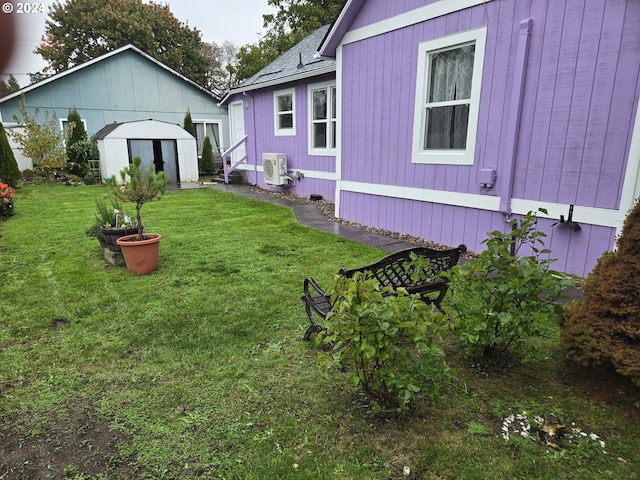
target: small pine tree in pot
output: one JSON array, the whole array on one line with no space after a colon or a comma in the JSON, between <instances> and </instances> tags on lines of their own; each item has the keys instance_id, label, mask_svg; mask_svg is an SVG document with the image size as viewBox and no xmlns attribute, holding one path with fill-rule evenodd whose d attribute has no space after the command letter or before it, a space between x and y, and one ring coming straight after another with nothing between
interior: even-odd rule
<instances>
[{"instance_id":1,"label":"small pine tree in pot","mask_svg":"<svg viewBox=\"0 0 640 480\"><path fill-rule=\"evenodd\" d=\"M106 181L111 188L114 195L118 200L135 204L138 233L133 235L124 236L117 240L117 244L121 247L128 269L133 273L142 274L150 273L157 268L159 243L161 235L151 233L143 233L144 225L141 216L141 209L144 204L160 199L165 191L168 179L164 172L156 173L153 164L146 169L141 168L142 161L140 157L134 157L133 162L126 168L120 171L120 184L113 176ZM153 256L148 258L138 258L147 254ZM142 249L137 247L151 247Z\"/></svg>"}]
</instances>

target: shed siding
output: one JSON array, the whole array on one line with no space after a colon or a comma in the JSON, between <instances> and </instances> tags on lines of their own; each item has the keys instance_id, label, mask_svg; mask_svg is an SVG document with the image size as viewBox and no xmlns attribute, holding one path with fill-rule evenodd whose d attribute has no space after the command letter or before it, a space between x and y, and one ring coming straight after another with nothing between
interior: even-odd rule
<instances>
[{"instance_id":1,"label":"shed siding","mask_svg":"<svg viewBox=\"0 0 640 480\"><path fill-rule=\"evenodd\" d=\"M532 203L545 202L618 210L640 88L638 82L640 71L640 4L634 1L606 0L595 2L584 0L515 2L508 0L493 1L342 46L343 116L342 180L359 184L392 185L497 198L507 177L506 141L520 22L532 18L525 87L515 161L513 197ZM411 147L418 50L420 42L481 26L488 27L474 164L470 166L411 164ZM503 228L505 216L492 211L442 205L348 191L348 187L340 193L340 217L452 245L464 242L477 251L488 231ZM601 253L613 247L615 228L583 224L580 233L564 227L551 227L552 219L539 222L548 235L554 257L561 259L554 267L580 274L588 273ZM372 0L365 2L351 29L356 29L434 2ZM498 175L495 188L483 193L477 179L481 168L496 168Z\"/></svg>"}]
</instances>

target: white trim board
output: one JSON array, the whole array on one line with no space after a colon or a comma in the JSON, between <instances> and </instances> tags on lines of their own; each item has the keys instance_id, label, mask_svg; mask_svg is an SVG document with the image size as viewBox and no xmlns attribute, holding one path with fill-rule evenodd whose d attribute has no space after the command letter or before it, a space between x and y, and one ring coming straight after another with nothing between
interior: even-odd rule
<instances>
[{"instance_id":1,"label":"white trim board","mask_svg":"<svg viewBox=\"0 0 640 480\"><path fill-rule=\"evenodd\" d=\"M493 0L442 0L404 13L346 33L343 37L341 43L343 45L356 42L430 20L442 16L479 5L488 3Z\"/></svg>"},{"instance_id":2,"label":"white trim board","mask_svg":"<svg viewBox=\"0 0 640 480\"><path fill-rule=\"evenodd\" d=\"M500 197L494 196L465 193L408 187L404 187L348 181L341 181L338 193L349 192L411 200L498 212L500 204ZM576 205L574 208L573 221L580 223L615 228L619 228L623 221L625 213L618 210L590 207ZM570 205L550 202L520 199L512 199L512 214L525 214L530 211L536 211L540 208L546 209L548 214L538 216L548 218L559 219L561 214L566 217Z\"/></svg>"}]
</instances>

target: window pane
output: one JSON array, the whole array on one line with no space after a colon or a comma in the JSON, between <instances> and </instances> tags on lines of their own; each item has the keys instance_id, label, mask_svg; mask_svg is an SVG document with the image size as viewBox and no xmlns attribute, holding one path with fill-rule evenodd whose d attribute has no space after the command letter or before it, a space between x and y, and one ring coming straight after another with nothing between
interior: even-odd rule
<instances>
[{"instance_id":1,"label":"window pane","mask_svg":"<svg viewBox=\"0 0 640 480\"><path fill-rule=\"evenodd\" d=\"M313 148L327 148L327 142L326 138L327 134L327 127L326 123L314 123L313 128Z\"/></svg>"},{"instance_id":2,"label":"window pane","mask_svg":"<svg viewBox=\"0 0 640 480\"><path fill-rule=\"evenodd\" d=\"M469 99L471 94L471 89L475 51L475 45L472 44L450 50L430 54L429 72L430 70L428 103L465 99Z\"/></svg>"},{"instance_id":3,"label":"window pane","mask_svg":"<svg viewBox=\"0 0 640 480\"><path fill-rule=\"evenodd\" d=\"M289 113L285 114L280 114L279 117L279 128L282 129L289 129L293 128L293 114Z\"/></svg>"},{"instance_id":4,"label":"window pane","mask_svg":"<svg viewBox=\"0 0 640 480\"><path fill-rule=\"evenodd\" d=\"M277 96L278 109L278 112L289 112L293 110L293 100L292 95L288 95Z\"/></svg>"},{"instance_id":5,"label":"window pane","mask_svg":"<svg viewBox=\"0 0 640 480\"><path fill-rule=\"evenodd\" d=\"M332 131L332 135L331 139L332 147L330 148L336 148L336 134L337 136L336 127L336 122L334 121L332 121L331 125Z\"/></svg>"},{"instance_id":6,"label":"window pane","mask_svg":"<svg viewBox=\"0 0 640 480\"><path fill-rule=\"evenodd\" d=\"M195 134L197 145L197 155L200 156L202 155L202 148L205 135L205 127L203 123L194 123Z\"/></svg>"},{"instance_id":7,"label":"window pane","mask_svg":"<svg viewBox=\"0 0 640 480\"><path fill-rule=\"evenodd\" d=\"M313 91L313 119L316 120L327 119L327 93L324 89L322 90L317 90Z\"/></svg>"},{"instance_id":8,"label":"window pane","mask_svg":"<svg viewBox=\"0 0 640 480\"><path fill-rule=\"evenodd\" d=\"M336 118L336 88L331 88L331 118L334 119Z\"/></svg>"},{"instance_id":9,"label":"window pane","mask_svg":"<svg viewBox=\"0 0 640 480\"><path fill-rule=\"evenodd\" d=\"M467 130L469 115L469 105L452 106L428 108L426 112L426 124L423 148L426 150L431 149L466 149Z\"/></svg>"}]
</instances>

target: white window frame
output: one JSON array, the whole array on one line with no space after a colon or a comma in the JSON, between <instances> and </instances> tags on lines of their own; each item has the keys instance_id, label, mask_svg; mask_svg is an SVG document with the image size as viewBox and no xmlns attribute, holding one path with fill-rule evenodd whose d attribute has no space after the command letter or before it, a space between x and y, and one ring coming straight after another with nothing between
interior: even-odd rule
<instances>
[{"instance_id":1,"label":"white window frame","mask_svg":"<svg viewBox=\"0 0 640 480\"><path fill-rule=\"evenodd\" d=\"M274 91L273 95L274 103L274 136L296 136L296 102L295 87L281 90ZM280 112L278 109L278 97L287 96L290 95L292 99L292 110ZM288 128L280 128L279 118L281 114L292 114L292 127Z\"/></svg>"},{"instance_id":2,"label":"white window frame","mask_svg":"<svg viewBox=\"0 0 640 480\"><path fill-rule=\"evenodd\" d=\"M60 128L61 131L63 131L67 123L68 125L68 118L59 118ZM81 121L84 127L85 131L86 133L87 131L87 127L86 120L81 118Z\"/></svg>"},{"instance_id":3,"label":"white window frame","mask_svg":"<svg viewBox=\"0 0 640 480\"><path fill-rule=\"evenodd\" d=\"M338 94L335 81L329 81L320 83L309 85L307 94L308 100L308 154L319 156L337 156L338 134L338 117L337 113L338 107ZM315 148L313 144L313 128L314 124L319 122L313 120L313 92L319 90L327 90L327 117L324 121L327 126L327 148ZM331 99L332 91L334 92L336 100L336 112L333 111ZM335 139L334 137L332 125L335 124ZM331 146L335 143L336 147Z\"/></svg>"},{"instance_id":4,"label":"white window frame","mask_svg":"<svg viewBox=\"0 0 640 480\"><path fill-rule=\"evenodd\" d=\"M412 163L433 164L474 165L474 161L480 97L486 40L486 27L482 27L428 41L419 44L414 120L412 146ZM469 117L467 131L466 149L462 150L427 150L423 148L424 140L428 93L429 93L430 64L429 59L430 54L440 50L447 50L471 43L475 43L475 51L471 91L469 101Z\"/></svg>"},{"instance_id":5,"label":"white window frame","mask_svg":"<svg viewBox=\"0 0 640 480\"><path fill-rule=\"evenodd\" d=\"M213 143L213 139L210 138L212 145L214 155L219 154L224 151L225 147L222 143L222 121L218 120L204 119L191 119L194 126L194 132L196 129L196 124L200 124L204 125L203 130L206 137L207 127L205 127L209 124L214 124L218 125L218 131L220 144L217 151L215 146ZM196 135L196 147L198 152L198 140ZM198 159L201 157L201 153L198 153Z\"/></svg>"}]
</instances>

